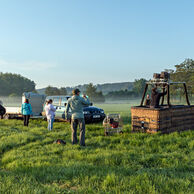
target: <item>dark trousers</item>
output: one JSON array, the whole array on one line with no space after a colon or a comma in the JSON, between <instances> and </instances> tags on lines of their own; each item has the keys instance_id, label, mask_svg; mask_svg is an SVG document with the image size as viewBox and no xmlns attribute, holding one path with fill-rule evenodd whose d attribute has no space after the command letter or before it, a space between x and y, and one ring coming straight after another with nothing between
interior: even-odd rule
<instances>
[{"instance_id":1,"label":"dark trousers","mask_svg":"<svg viewBox=\"0 0 194 194\"><path fill-rule=\"evenodd\" d=\"M85 120L81 118L79 119L72 119L71 123L72 135L72 144L76 144L77 142L77 127L79 126L80 131L80 135L79 139L80 141L80 145L85 146Z\"/></svg>"},{"instance_id":2,"label":"dark trousers","mask_svg":"<svg viewBox=\"0 0 194 194\"><path fill-rule=\"evenodd\" d=\"M30 117L30 115L23 115L24 125L24 126L28 126Z\"/></svg>"}]
</instances>

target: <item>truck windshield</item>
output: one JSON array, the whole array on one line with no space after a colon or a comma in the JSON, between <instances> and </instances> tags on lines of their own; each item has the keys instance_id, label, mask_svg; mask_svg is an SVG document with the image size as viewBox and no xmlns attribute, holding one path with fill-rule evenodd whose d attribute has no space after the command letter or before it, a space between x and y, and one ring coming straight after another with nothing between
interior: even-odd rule
<instances>
[{"instance_id":1,"label":"truck windshield","mask_svg":"<svg viewBox=\"0 0 194 194\"><path fill-rule=\"evenodd\" d=\"M67 103L68 97L63 97L61 102L61 106L63 106Z\"/></svg>"},{"instance_id":2,"label":"truck windshield","mask_svg":"<svg viewBox=\"0 0 194 194\"><path fill-rule=\"evenodd\" d=\"M60 97L54 97L53 100L53 105L55 106L59 106L60 104L59 105L60 101Z\"/></svg>"}]
</instances>

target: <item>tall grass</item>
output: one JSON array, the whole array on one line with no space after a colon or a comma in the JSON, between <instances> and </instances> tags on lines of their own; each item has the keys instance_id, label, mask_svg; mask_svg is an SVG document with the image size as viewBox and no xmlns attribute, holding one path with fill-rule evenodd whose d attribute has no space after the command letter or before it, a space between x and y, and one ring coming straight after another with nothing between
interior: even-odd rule
<instances>
[{"instance_id":1,"label":"tall grass","mask_svg":"<svg viewBox=\"0 0 194 194\"><path fill-rule=\"evenodd\" d=\"M129 121L124 123L124 134L114 134L111 136L104 136L104 130L101 123L97 124L88 124L86 127L86 148L71 144L71 131L69 123L55 122L53 131L47 131L47 122L40 120L30 120L30 127L24 127L22 121L18 120L0 120L0 193L194 193L193 177L194 169L194 131L189 131L178 133L174 133L167 135L156 134L130 133L131 130ZM114 109L123 115L127 114L129 119L128 106L123 106L121 110L116 105ZM64 140L68 143L64 145L53 144L53 141L59 138ZM106 112L112 112L111 106L104 107Z\"/></svg>"}]
</instances>

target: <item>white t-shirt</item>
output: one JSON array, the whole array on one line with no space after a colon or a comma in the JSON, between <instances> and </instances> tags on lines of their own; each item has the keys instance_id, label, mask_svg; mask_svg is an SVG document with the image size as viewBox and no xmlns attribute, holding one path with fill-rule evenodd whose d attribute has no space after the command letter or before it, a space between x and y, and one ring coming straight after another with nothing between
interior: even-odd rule
<instances>
[{"instance_id":1,"label":"white t-shirt","mask_svg":"<svg viewBox=\"0 0 194 194\"><path fill-rule=\"evenodd\" d=\"M52 104L47 104L49 105L45 105L45 109L44 107L47 119L53 119L55 117L55 113L56 109Z\"/></svg>"}]
</instances>

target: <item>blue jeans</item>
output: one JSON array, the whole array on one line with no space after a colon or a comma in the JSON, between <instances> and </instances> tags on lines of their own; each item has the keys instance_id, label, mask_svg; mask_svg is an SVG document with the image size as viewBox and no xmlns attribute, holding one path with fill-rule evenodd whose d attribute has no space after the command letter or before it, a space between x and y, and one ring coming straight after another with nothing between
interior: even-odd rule
<instances>
[{"instance_id":1,"label":"blue jeans","mask_svg":"<svg viewBox=\"0 0 194 194\"><path fill-rule=\"evenodd\" d=\"M76 119L72 119L71 123L72 135L72 144L76 144L77 142L77 128L79 125L80 133L80 145L85 146L85 122L83 118L80 118Z\"/></svg>"},{"instance_id":2,"label":"blue jeans","mask_svg":"<svg viewBox=\"0 0 194 194\"><path fill-rule=\"evenodd\" d=\"M54 118L50 118L52 119L47 119L48 123L48 129L50 132L53 128L53 126Z\"/></svg>"}]
</instances>

